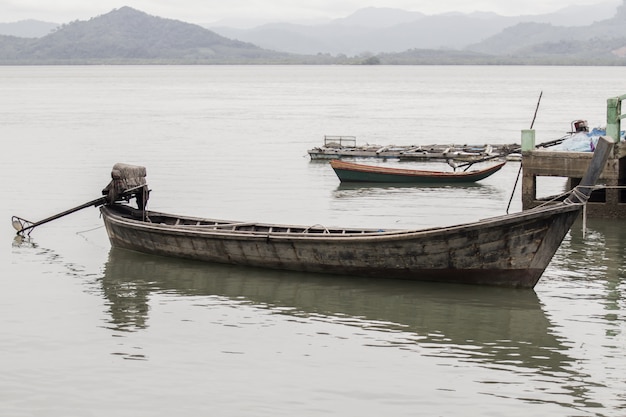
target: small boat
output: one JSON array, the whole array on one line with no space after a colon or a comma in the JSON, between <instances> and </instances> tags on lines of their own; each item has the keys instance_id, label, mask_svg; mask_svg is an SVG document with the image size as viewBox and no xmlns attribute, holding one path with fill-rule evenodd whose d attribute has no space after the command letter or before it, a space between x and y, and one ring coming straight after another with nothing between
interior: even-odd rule
<instances>
[{"instance_id":1,"label":"small boat","mask_svg":"<svg viewBox=\"0 0 626 417\"><path fill-rule=\"evenodd\" d=\"M190 259L199 261L286 270L371 277L383 280L402 279L524 288L533 288L536 284L588 199L605 165L613 143L604 137L598 144L586 174L575 189L562 201L520 212L464 224L419 230L339 228L256 223L210 219L170 214L146 210L148 195L144 168L117 163L112 170L112 180L102 193L106 196L89 203L101 204L100 209L109 239L113 247L156 255ZM57 216L33 224L14 216L13 223L19 235ZM130 205L129 200L134 197L137 201L137 208ZM86 207L88 203L62 214Z\"/></svg>"},{"instance_id":2,"label":"small boat","mask_svg":"<svg viewBox=\"0 0 626 417\"><path fill-rule=\"evenodd\" d=\"M479 181L488 177L498 171L507 163L503 162L481 170L448 172L440 171L418 170L387 167L376 166L353 163L340 160L331 160L330 164L341 182L409 183L466 183Z\"/></svg>"}]
</instances>

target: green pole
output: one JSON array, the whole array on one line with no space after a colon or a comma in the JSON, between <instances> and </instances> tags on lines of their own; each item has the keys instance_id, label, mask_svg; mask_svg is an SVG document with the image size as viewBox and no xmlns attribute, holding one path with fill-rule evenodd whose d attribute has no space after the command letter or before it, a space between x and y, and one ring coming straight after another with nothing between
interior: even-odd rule
<instances>
[{"instance_id":1,"label":"green pole","mask_svg":"<svg viewBox=\"0 0 626 417\"><path fill-rule=\"evenodd\" d=\"M521 144L522 152L532 151L535 147L535 130L531 129L523 129L522 132L521 140Z\"/></svg>"},{"instance_id":2,"label":"green pole","mask_svg":"<svg viewBox=\"0 0 626 417\"><path fill-rule=\"evenodd\" d=\"M614 143L618 143L620 139L620 131L621 109L621 97L615 97L607 99L607 118L606 135L611 137Z\"/></svg>"}]
</instances>

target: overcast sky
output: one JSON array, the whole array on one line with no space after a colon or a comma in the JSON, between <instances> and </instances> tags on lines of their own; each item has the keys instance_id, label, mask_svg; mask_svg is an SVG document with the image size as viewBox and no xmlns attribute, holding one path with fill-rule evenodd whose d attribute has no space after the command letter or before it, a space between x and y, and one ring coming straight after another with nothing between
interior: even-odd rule
<instances>
[{"instance_id":1,"label":"overcast sky","mask_svg":"<svg viewBox=\"0 0 626 417\"><path fill-rule=\"evenodd\" d=\"M180 20L191 23L204 24L218 22L222 20L287 21L298 21L345 17L363 7L388 7L421 12L428 15L454 11L462 12L489 11L504 15L539 14L552 12L571 5L621 4L623 0L524 0L520 1L506 0L97 0L0 0L0 22L12 22L28 19L34 19L57 23L68 23L75 20L86 20L109 12L117 8L128 6L155 16Z\"/></svg>"}]
</instances>

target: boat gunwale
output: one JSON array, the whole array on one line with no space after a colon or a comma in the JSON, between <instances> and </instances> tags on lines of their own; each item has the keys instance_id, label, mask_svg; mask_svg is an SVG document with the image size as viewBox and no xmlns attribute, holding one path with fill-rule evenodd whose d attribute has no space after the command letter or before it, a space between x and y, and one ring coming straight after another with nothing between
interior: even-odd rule
<instances>
[{"instance_id":1,"label":"boat gunwale","mask_svg":"<svg viewBox=\"0 0 626 417\"><path fill-rule=\"evenodd\" d=\"M312 241L350 241L354 242L400 240L415 238L422 238L443 233L452 233L483 228L487 225L492 225L498 223L502 226L517 223L523 219L530 220L580 210L584 204L578 203L567 204L559 203L544 206L506 215L491 217L456 225L431 227L422 229L390 229L325 227L320 225L309 226L297 225L275 224L256 222L245 222L245 224L257 227L271 228L273 227L287 229L291 228L306 229L316 228L316 233L302 232L240 230L224 230L211 225L175 225L163 223L151 223L123 215L106 205L101 207L101 211L108 221L113 221L131 228L165 232L170 234L220 237L221 238L286 239ZM148 216L203 221L229 222L228 221L177 215L152 211L146 211ZM129 206L115 204L114 206L125 207L136 212L142 212ZM344 233L330 233L330 230L340 230ZM346 231L355 231L352 233L345 233ZM231 222L242 224L243 222Z\"/></svg>"}]
</instances>

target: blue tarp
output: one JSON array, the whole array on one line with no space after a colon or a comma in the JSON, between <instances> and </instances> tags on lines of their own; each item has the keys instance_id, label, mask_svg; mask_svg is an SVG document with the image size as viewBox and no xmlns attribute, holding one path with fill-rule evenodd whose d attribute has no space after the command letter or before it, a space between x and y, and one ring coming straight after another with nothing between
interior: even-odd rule
<instances>
[{"instance_id":1,"label":"blue tarp","mask_svg":"<svg viewBox=\"0 0 626 417\"><path fill-rule=\"evenodd\" d=\"M606 129L595 128L590 132L579 132L574 134L559 144L551 148L551 150L564 151L589 152L593 152L597 144L599 137L606 135ZM625 131L620 131L620 141L625 140Z\"/></svg>"}]
</instances>

